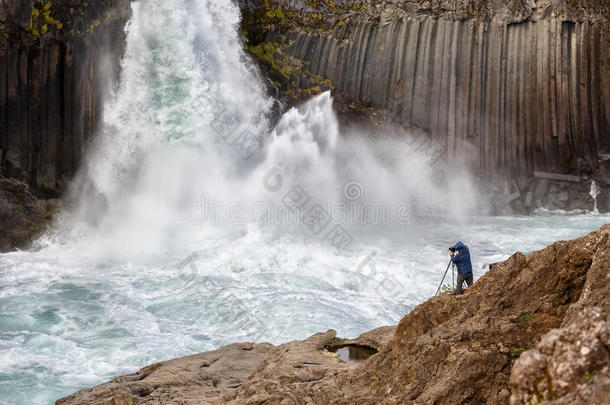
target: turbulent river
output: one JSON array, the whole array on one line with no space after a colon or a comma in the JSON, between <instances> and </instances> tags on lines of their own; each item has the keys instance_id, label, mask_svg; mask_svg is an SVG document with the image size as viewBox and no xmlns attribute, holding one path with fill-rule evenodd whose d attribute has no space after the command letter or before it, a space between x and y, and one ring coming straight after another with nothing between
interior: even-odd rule
<instances>
[{"instance_id":1,"label":"turbulent river","mask_svg":"<svg viewBox=\"0 0 610 405\"><path fill-rule=\"evenodd\" d=\"M397 323L409 310L435 293L448 261L447 247L460 239L471 247L476 278L485 273L482 265L503 260L516 251L531 252L555 241L583 235L610 221L610 215L541 212L532 217L493 217L477 215L485 206L468 174L453 170L450 186L439 185L434 145L423 145L408 138L370 136L359 133L340 134L329 93L320 95L297 110L288 111L273 129L267 116L274 103L265 95L263 82L245 55L238 34L239 11L230 0L152 0L134 3L120 85L106 103L103 127L66 199L69 208L32 250L0 254L0 404L48 404L79 389L99 383L157 361L209 350L237 341L269 341L277 344L333 328L343 337L352 337L378 326Z\"/></svg>"}]
</instances>

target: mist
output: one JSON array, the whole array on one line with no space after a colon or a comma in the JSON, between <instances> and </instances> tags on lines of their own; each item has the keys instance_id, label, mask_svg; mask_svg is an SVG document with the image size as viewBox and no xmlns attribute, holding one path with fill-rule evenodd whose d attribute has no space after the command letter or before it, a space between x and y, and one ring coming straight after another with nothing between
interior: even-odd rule
<instances>
[{"instance_id":1,"label":"mist","mask_svg":"<svg viewBox=\"0 0 610 405\"><path fill-rule=\"evenodd\" d=\"M286 199L295 187L306 194L310 204L323 206L325 216L357 233L361 225L369 233L372 225L380 233L384 227L406 225L417 215L450 215L462 219L478 211L480 200L465 169L444 167L443 148L418 134L399 135L340 129L332 104L332 95L327 92L285 113L273 129L267 117L273 105L251 60L244 53L236 28L239 22L237 9L230 12L214 3L187 2L187 8L159 1L144 7L139 3L133 4L134 17L127 28L128 38L120 87L106 104L104 123L69 193L69 208L61 218L52 238L79 243L87 240L89 254L126 260L180 248L189 241L242 232L249 223L277 227L283 232L301 232L306 239L311 234L305 226L295 226L305 214L289 210ZM153 14L148 7L159 7Z\"/></svg>"}]
</instances>

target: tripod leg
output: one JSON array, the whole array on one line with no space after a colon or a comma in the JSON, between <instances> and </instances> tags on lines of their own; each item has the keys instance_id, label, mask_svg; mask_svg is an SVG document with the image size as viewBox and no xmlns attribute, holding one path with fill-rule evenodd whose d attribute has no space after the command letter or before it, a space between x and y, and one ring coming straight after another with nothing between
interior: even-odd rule
<instances>
[{"instance_id":1,"label":"tripod leg","mask_svg":"<svg viewBox=\"0 0 610 405\"><path fill-rule=\"evenodd\" d=\"M436 296L437 296L441 288L448 271L452 263L451 260L450 261L447 267L443 277L435 295Z\"/></svg>"}]
</instances>

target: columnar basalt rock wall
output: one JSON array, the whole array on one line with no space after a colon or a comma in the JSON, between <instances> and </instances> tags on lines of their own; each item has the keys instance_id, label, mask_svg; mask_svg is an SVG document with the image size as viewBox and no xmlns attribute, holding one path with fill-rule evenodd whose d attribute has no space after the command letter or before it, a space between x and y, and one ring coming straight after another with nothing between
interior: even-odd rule
<instances>
[{"instance_id":1,"label":"columnar basalt rock wall","mask_svg":"<svg viewBox=\"0 0 610 405\"><path fill-rule=\"evenodd\" d=\"M536 22L505 23L497 18L485 23L475 19L458 21L434 17L420 19L406 18L395 19L382 26L377 22L357 22L329 32L292 31L287 53L303 62L304 68L331 81L333 86L354 100L389 109L395 114L398 121L406 126L422 128L447 146L449 160L466 163L481 174L513 177L530 174L535 170L567 172L579 168L583 161L595 166L599 154L610 151L610 80L608 38L603 36L600 27L587 21L573 22L550 17Z\"/></svg>"},{"instance_id":2,"label":"columnar basalt rock wall","mask_svg":"<svg viewBox=\"0 0 610 405\"><path fill-rule=\"evenodd\" d=\"M456 166L467 167L489 194L497 213L526 212L539 207L558 209L610 210L610 7L608 1L518 0L443 0L432 2L419 2L407 0L365 0L354 2L343 0L240 0L244 16L242 25L247 41L247 49L260 63L290 105L323 90L335 90L337 109L345 123L372 121L373 128L391 121L428 137L432 146L443 152L443 163L449 171ZM539 183L537 173L552 177L569 175L572 183L559 184L562 192L549 190ZM597 204L587 191L599 187Z\"/></svg>"},{"instance_id":3,"label":"columnar basalt rock wall","mask_svg":"<svg viewBox=\"0 0 610 405\"><path fill-rule=\"evenodd\" d=\"M121 59L124 42L124 25L129 16L130 0L92 1L91 2L71 1L62 2L4 1L0 5L3 36L0 50L0 176L19 178L28 183L39 193L47 195L59 195L78 167L88 141L97 128L101 118L102 102L110 87L110 81L117 71Z\"/></svg>"}]
</instances>

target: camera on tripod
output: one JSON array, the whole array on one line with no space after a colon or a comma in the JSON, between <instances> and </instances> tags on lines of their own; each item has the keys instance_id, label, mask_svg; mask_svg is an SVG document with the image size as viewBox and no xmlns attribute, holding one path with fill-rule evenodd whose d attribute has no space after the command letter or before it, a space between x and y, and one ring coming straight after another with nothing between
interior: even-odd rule
<instances>
[{"instance_id":1,"label":"camera on tripod","mask_svg":"<svg viewBox=\"0 0 610 405\"><path fill-rule=\"evenodd\" d=\"M452 246L448 248L448 250L455 253L456 249L454 246Z\"/></svg>"}]
</instances>

